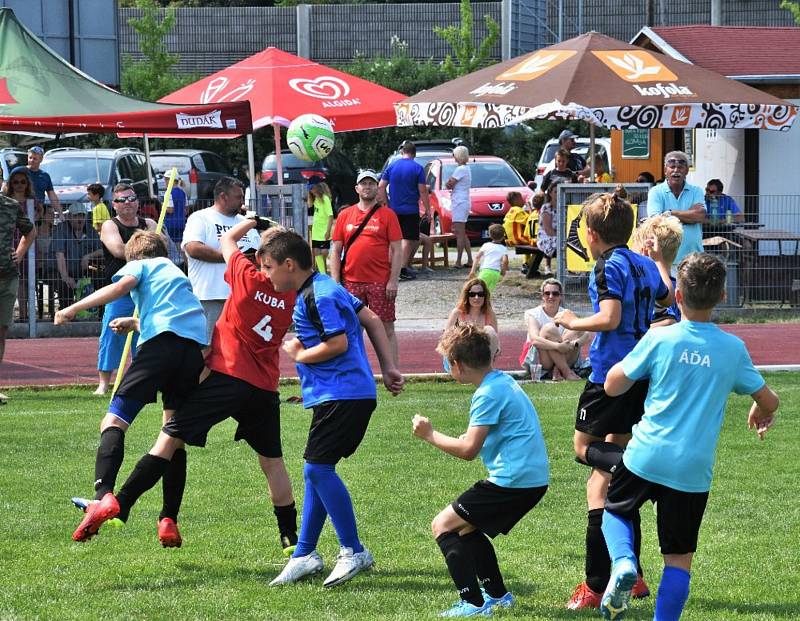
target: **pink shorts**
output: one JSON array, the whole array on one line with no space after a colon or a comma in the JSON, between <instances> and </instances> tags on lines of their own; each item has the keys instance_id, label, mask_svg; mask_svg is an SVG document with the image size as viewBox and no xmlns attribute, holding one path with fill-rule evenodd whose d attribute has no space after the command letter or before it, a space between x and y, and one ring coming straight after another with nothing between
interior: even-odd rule
<instances>
[{"instance_id":1,"label":"pink shorts","mask_svg":"<svg viewBox=\"0 0 800 621\"><path fill-rule=\"evenodd\" d=\"M387 298L385 283L366 283L345 281L344 286L350 293L359 299L384 322L393 322L396 320L395 309L395 301Z\"/></svg>"}]
</instances>

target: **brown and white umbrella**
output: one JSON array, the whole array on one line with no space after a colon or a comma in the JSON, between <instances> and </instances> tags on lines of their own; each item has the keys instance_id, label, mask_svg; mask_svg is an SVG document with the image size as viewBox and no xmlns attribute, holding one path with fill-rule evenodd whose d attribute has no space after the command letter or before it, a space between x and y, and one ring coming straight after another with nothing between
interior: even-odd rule
<instances>
[{"instance_id":1,"label":"brown and white umbrella","mask_svg":"<svg viewBox=\"0 0 800 621\"><path fill-rule=\"evenodd\" d=\"M706 69L596 33L592 32L477 71L422 92L395 104L398 126L425 125L478 127L498 127L534 119L575 119L611 129L644 128L753 128L788 131L797 116L798 109L790 103Z\"/></svg>"}]
</instances>

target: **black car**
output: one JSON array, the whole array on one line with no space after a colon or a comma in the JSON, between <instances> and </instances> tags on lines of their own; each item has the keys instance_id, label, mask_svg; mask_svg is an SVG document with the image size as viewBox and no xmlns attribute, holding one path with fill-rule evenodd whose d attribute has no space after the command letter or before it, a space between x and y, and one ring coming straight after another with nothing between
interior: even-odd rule
<instances>
[{"instance_id":1,"label":"black car","mask_svg":"<svg viewBox=\"0 0 800 621\"><path fill-rule=\"evenodd\" d=\"M168 171L174 167L183 181L189 205L194 205L199 201L206 203L213 201L213 188L220 179L224 177L234 176L234 172L231 166L224 158L210 151L190 149L153 150L150 155L152 166L160 178Z\"/></svg>"},{"instance_id":2,"label":"black car","mask_svg":"<svg viewBox=\"0 0 800 621\"><path fill-rule=\"evenodd\" d=\"M157 189L154 172L150 171L153 182L152 192L148 191L147 176L147 167L144 153L135 148L102 149L55 148L46 152L40 168L50 175L56 193L62 205L66 209L73 203L85 203L88 199L85 186L92 183L101 183L105 188L104 199L108 205L113 195L113 188L117 183L124 182L131 184L140 200L156 194Z\"/></svg>"},{"instance_id":3,"label":"black car","mask_svg":"<svg viewBox=\"0 0 800 621\"><path fill-rule=\"evenodd\" d=\"M287 149L281 151L281 159L283 174L283 184L297 184L306 183L312 178L322 176L331 189L333 206L336 213L342 208L356 203L358 199L355 190L357 171L352 162L338 150L334 150L328 157L316 162L310 162L298 158ZM261 184L277 185L277 158L273 152L264 159L261 172Z\"/></svg>"},{"instance_id":4,"label":"black car","mask_svg":"<svg viewBox=\"0 0 800 621\"><path fill-rule=\"evenodd\" d=\"M444 139L412 141L416 148L416 155L414 159L418 163L424 168L433 159L444 157L452 157L454 147L467 144L460 138L456 137L449 140ZM381 169L381 173L392 163L401 158L402 143L387 159Z\"/></svg>"}]
</instances>

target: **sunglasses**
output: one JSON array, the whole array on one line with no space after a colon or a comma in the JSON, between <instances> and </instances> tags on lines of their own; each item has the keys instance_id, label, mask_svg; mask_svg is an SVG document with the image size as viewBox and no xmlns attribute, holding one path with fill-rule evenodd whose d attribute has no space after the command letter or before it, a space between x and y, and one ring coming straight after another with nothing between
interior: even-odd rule
<instances>
[{"instance_id":1,"label":"sunglasses","mask_svg":"<svg viewBox=\"0 0 800 621\"><path fill-rule=\"evenodd\" d=\"M485 297L485 293L483 292L479 292L469 291L468 293L468 297Z\"/></svg>"},{"instance_id":2,"label":"sunglasses","mask_svg":"<svg viewBox=\"0 0 800 621\"><path fill-rule=\"evenodd\" d=\"M113 203L121 204L126 203L133 203L137 201L138 197L134 195L135 196L130 196L115 198L113 199Z\"/></svg>"},{"instance_id":3,"label":"sunglasses","mask_svg":"<svg viewBox=\"0 0 800 621\"><path fill-rule=\"evenodd\" d=\"M682 159L670 159L666 161L667 166L674 167L682 167L687 166L687 161Z\"/></svg>"},{"instance_id":4,"label":"sunglasses","mask_svg":"<svg viewBox=\"0 0 800 621\"><path fill-rule=\"evenodd\" d=\"M543 294L542 295L546 297L560 297L562 292L558 291L545 291L541 293Z\"/></svg>"},{"instance_id":5,"label":"sunglasses","mask_svg":"<svg viewBox=\"0 0 800 621\"><path fill-rule=\"evenodd\" d=\"M11 181L12 184L19 185L27 185L28 183L29 182L25 179L15 179Z\"/></svg>"}]
</instances>

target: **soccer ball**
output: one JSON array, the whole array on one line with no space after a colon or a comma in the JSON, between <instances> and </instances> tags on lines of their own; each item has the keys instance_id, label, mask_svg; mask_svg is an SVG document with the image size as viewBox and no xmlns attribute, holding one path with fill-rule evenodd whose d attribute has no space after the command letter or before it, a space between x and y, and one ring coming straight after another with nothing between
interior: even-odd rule
<instances>
[{"instance_id":1,"label":"soccer ball","mask_svg":"<svg viewBox=\"0 0 800 621\"><path fill-rule=\"evenodd\" d=\"M328 156L334 148L334 134L332 126L328 120L316 114L305 114L298 117L291 122L287 134L287 144L292 153L299 158L306 161L318 161Z\"/></svg>"}]
</instances>

